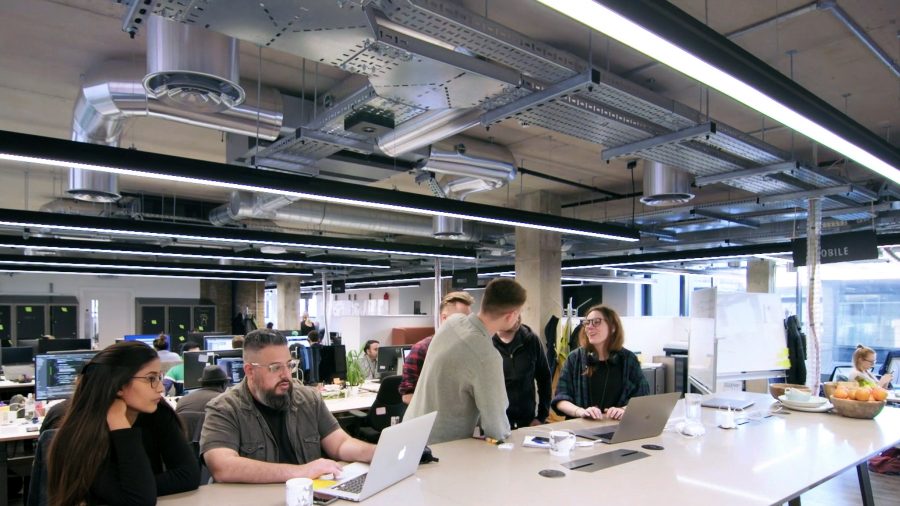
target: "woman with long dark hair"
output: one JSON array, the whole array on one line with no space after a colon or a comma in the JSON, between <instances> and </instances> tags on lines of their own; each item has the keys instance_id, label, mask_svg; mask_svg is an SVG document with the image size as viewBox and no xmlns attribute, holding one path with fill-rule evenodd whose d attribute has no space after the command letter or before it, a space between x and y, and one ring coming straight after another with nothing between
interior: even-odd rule
<instances>
[{"instance_id":1,"label":"woman with long dark hair","mask_svg":"<svg viewBox=\"0 0 900 506\"><path fill-rule=\"evenodd\" d=\"M579 339L580 346L569 354L560 374L556 394L550 404L556 412L568 417L598 419L608 418L617 420L621 418L630 398L649 394L649 388L636 355L624 347L624 330L618 314L608 306L599 305L589 308L583 321Z\"/></svg>"},{"instance_id":2,"label":"woman with long dark hair","mask_svg":"<svg viewBox=\"0 0 900 506\"><path fill-rule=\"evenodd\" d=\"M160 361L155 350L139 342L119 342L96 354L83 369L69 408L51 444L48 460L48 491L50 504L56 506L100 503L114 505L155 504L158 496L196 489L199 484L199 465L175 413L163 398Z\"/></svg>"}]
</instances>

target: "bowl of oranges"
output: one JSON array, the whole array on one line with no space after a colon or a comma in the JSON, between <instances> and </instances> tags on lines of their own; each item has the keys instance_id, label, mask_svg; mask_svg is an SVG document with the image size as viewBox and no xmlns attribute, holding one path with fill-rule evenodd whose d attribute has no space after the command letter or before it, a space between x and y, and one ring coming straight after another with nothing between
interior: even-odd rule
<instances>
[{"instance_id":1,"label":"bowl of oranges","mask_svg":"<svg viewBox=\"0 0 900 506\"><path fill-rule=\"evenodd\" d=\"M830 398L836 412L845 417L868 419L872 419L880 413L886 404L885 400L888 395L887 390L879 387L850 387L842 385L837 385Z\"/></svg>"}]
</instances>

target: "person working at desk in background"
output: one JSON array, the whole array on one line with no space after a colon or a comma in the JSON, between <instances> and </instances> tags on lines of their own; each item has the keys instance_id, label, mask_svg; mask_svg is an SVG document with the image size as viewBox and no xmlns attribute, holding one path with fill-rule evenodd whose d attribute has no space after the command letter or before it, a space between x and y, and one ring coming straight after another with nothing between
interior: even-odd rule
<instances>
[{"instance_id":1,"label":"person working at desk in background","mask_svg":"<svg viewBox=\"0 0 900 506\"><path fill-rule=\"evenodd\" d=\"M404 419L412 419L434 411L438 412L429 440L429 444L456 440L471 437L479 420L484 436L503 441L511 432L506 413L508 403L504 384L502 359L491 344L491 336L496 332L513 327L526 300L526 290L511 278L496 278L486 286L480 310L477 314L455 315L447 319L436 333L428 350L428 357L418 381L415 392Z\"/></svg>"},{"instance_id":2,"label":"person working at desk in background","mask_svg":"<svg viewBox=\"0 0 900 506\"><path fill-rule=\"evenodd\" d=\"M201 388L190 391L187 395L179 399L175 411L179 414L186 412L192 412L203 413L207 404L213 399L226 390L226 386L228 382L228 377L223 369L215 365L209 365L204 368L200 381Z\"/></svg>"},{"instance_id":3,"label":"person working at desk in background","mask_svg":"<svg viewBox=\"0 0 900 506\"><path fill-rule=\"evenodd\" d=\"M598 419L608 418L618 420L623 416L625 408L630 398L649 394L649 388L636 355L624 347L624 330L619 317L613 309L602 305L590 307L583 321L579 340L580 346L569 354L560 373L556 394L551 403L555 411L568 417Z\"/></svg>"},{"instance_id":4,"label":"person working at desk in background","mask_svg":"<svg viewBox=\"0 0 900 506\"><path fill-rule=\"evenodd\" d=\"M308 335L307 338L309 342L311 347L322 346L320 340L319 333L315 330L311 330Z\"/></svg>"},{"instance_id":5,"label":"person working at desk in background","mask_svg":"<svg viewBox=\"0 0 900 506\"><path fill-rule=\"evenodd\" d=\"M341 428L316 390L305 386L292 377L299 363L291 357L286 339L279 333L261 328L246 335L243 354L245 377L240 384L208 403L200 443L200 451L215 480L219 482L268 483L284 482L293 477L317 478L324 474L340 475L341 466L332 459L351 462L371 462L375 446L352 438Z\"/></svg>"},{"instance_id":6,"label":"person working at desk in background","mask_svg":"<svg viewBox=\"0 0 900 506\"><path fill-rule=\"evenodd\" d=\"M108 347L93 357L83 369L69 409L51 443L48 458L48 483L49 505L60 506L86 503L117 504L154 504L158 496L193 490L198 487L200 477L199 464L185 437L177 416L161 396L162 388L159 358L155 350L138 342L120 342Z\"/></svg>"},{"instance_id":7,"label":"person working at desk in background","mask_svg":"<svg viewBox=\"0 0 900 506\"><path fill-rule=\"evenodd\" d=\"M512 429L544 424L549 413L549 405L552 394L551 389L552 380L544 346L528 326L521 324L521 316L511 328L499 331L492 337L492 343L501 356L506 389L509 405L506 412ZM537 396L535 390L537 384Z\"/></svg>"},{"instance_id":8,"label":"person working at desk in background","mask_svg":"<svg viewBox=\"0 0 900 506\"><path fill-rule=\"evenodd\" d=\"M405 358L402 371L402 380L398 388L403 402L408 405L411 400L430 345L434 336L429 336L414 344ZM474 298L466 292L462 291L451 292L444 296L439 308L440 314L440 323L444 322L448 317L454 314L470 315L471 307L474 303Z\"/></svg>"},{"instance_id":9,"label":"person working at desk in background","mask_svg":"<svg viewBox=\"0 0 900 506\"><path fill-rule=\"evenodd\" d=\"M377 363L378 350L380 345L379 341L375 340L368 340L363 347L363 351L358 360L359 365L364 379L369 380L378 378Z\"/></svg>"},{"instance_id":10,"label":"person working at desk in background","mask_svg":"<svg viewBox=\"0 0 900 506\"><path fill-rule=\"evenodd\" d=\"M178 364L182 363L182 357L176 353L169 351L169 338L164 334L160 334L153 342L153 346L157 352L163 372Z\"/></svg>"},{"instance_id":11,"label":"person working at desk in background","mask_svg":"<svg viewBox=\"0 0 900 506\"><path fill-rule=\"evenodd\" d=\"M273 330L274 330L274 322L268 322L266 325L266 329Z\"/></svg>"},{"instance_id":12,"label":"person working at desk in background","mask_svg":"<svg viewBox=\"0 0 900 506\"><path fill-rule=\"evenodd\" d=\"M858 383L862 386L878 386L883 388L890 389L893 378L892 373L888 372L878 379L872 374L871 370L876 363L876 354L874 350L859 344L853 354L853 370L848 373L848 381L854 381Z\"/></svg>"},{"instance_id":13,"label":"person working at desk in background","mask_svg":"<svg viewBox=\"0 0 900 506\"><path fill-rule=\"evenodd\" d=\"M244 340L244 336L238 335L237 335L232 338L231 346L232 344L232 349L239 349L243 348Z\"/></svg>"},{"instance_id":14,"label":"person working at desk in background","mask_svg":"<svg viewBox=\"0 0 900 506\"><path fill-rule=\"evenodd\" d=\"M184 368L183 357L185 352L200 350L200 345L193 341L188 341L183 344L181 349L182 361L175 365L165 372L165 377L163 381L164 387L164 392L168 393L174 388L174 395L180 395L183 393L184 373Z\"/></svg>"}]
</instances>

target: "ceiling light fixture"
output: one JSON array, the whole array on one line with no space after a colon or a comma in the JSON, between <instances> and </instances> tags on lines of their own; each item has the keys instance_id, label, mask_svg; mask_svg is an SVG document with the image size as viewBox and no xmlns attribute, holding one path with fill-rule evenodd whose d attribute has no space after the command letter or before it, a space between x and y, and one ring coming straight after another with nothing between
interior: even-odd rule
<instances>
[{"instance_id":1,"label":"ceiling light fixture","mask_svg":"<svg viewBox=\"0 0 900 506\"><path fill-rule=\"evenodd\" d=\"M306 265L384 269L390 268L390 261L370 261L341 257L324 256L309 258L296 255L276 255L244 253L234 253L226 250L221 253L212 253L207 250L183 247L165 247L150 245L114 243L105 243L101 246L87 238L78 238L78 240L57 240L36 238L22 239L14 237L0 237L0 248L8 248L43 251L53 251L75 253L93 253L136 256L147 256L204 260L220 260L258 262L285 265Z\"/></svg>"},{"instance_id":2,"label":"ceiling light fixture","mask_svg":"<svg viewBox=\"0 0 900 506\"><path fill-rule=\"evenodd\" d=\"M596 268L621 269L620 266L630 266L677 262L675 263L709 260L716 260L736 258L744 258L748 256L786 254L791 252L791 243L775 243L773 244L763 244L714 248L642 254L579 259L562 261L561 271Z\"/></svg>"},{"instance_id":3,"label":"ceiling light fixture","mask_svg":"<svg viewBox=\"0 0 900 506\"><path fill-rule=\"evenodd\" d=\"M562 276L561 281L589 283L607 283L630 284L638 284L642 285L651 284L656 284L657 280L650 278L613 277L611 276L582 276L576 277Z\"/></svg>"},{"instance_id":4,"label":"ceiling light fixture","mask_svg":"<svg viewBox=\"0 0 900 506\"><path fill-rule=\"evenodd\" d=\"M96 268L57 266L50 268L38 265L27 265L23 264L6 267L0 265L0 273L55 274L89 275L96 276L147 277L152 278L181 278L238 281L265 282L267 276L259 276L235 274L235 275L194 272L160 271L126 270L105 270Z\"/></svg>"},{"instance_id":5,"label":"ceiling light fixture","mask_svg":"<svg viewBox=\"0 0 900 506\"><path fill-rule=\"evenodd\" d=\"M320 236L309 236L235 228L205 226L82 216L4 209L0 209L0 226L63 230L96 234L113 234L134 237L146 237L233 244L274 245L290 248L306 248L360 252L474 260L476 254L474 250L389 243L367 240L346 239Z\"/></svg>"},{"instance_id":6,"label":"ceiling light fixture","mask_svg":"<svg viewBox=\"0 0 900 506\"><path fill-rule=\"evenodd\" d=\"M894 182L900 182L900 151L858 123L723 36L669 3L656 0L538 0L544 4L714 89L857 162Z\"/></svg>"},{"instance_id":7,"label":"ceiling light fixture","mask_svg":"<svg viewBox=\"0 0 900 506\"><path fill-rule=\"evenodd\" d=\"M123 270L215 274L236 274L262 276L281 276L308 277L312 276L312 272L308 270L287 269L283 270L275 270L265 267L239 266L215 266L195 264L184 264L135 261L124 263L118 261L105 259L56 257L52 258L9 255L0 255L0 266L7 265L17 266L70 267L103 270Z\"/></svg>"},{"instance_id":8,"label":"ceiling light fixture","mask_svg":"<svg viewBox=\"0 0 900 506\"><path fill-rule=\"evenodd\" d=\"M174 182L196 184L318 201L430 216L440 216L613 240L639 241L639 232L631 228L533 212L334 181L178 157L5 131L0 131L0 159L49 166L90 170Z\"/></svg>"}]
</instances>

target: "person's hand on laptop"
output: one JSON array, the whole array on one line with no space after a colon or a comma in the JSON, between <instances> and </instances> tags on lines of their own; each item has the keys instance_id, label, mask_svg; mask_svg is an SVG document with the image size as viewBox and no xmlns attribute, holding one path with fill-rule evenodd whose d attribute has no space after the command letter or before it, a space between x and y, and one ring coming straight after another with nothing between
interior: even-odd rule
<instances>
[{"instance_id":1,"label":"person's hand on laptop","mask_svg":"<svg viewBox=\"0 0 900 506\"><path fill-rule=\"evenodd\" d=\"M322 475L332 475L334 479L339 479L341 475L342 466L333 460L324 458L320 458L302 466L304 469L306 477L314 479L327 479Z\"/></svg>"},{"instance_id":2,"label":"person's hand on laptop","mask_svg":"<svg viewBox=\"0 0 900 506\"><path fill-rule=\"evenodd\" d=\"M624 414L625 411L624 408L614 407L609 407L605 412L605 416L613 420L620 420Z\"/></svg>"},{"instance_id":3,"label":"person's hand on laptop","mask_svg":"<svg viewBox=\"0 0 900 506\"><path fill-rule=\"evenodd\" d=\"M599 420L603 419L603 412L597 406L593 406L586 408L581 408L580 414L577 409L575 414L579 414L581 418L583 418Z\"/></svg>"}]
</instances>

